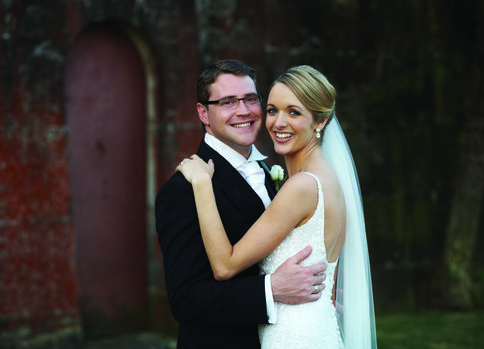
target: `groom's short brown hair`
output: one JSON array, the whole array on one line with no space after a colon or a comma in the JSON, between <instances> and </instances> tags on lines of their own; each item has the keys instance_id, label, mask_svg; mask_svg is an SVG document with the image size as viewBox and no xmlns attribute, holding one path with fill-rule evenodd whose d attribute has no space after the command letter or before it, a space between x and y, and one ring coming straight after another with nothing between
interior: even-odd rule
<instances>
[{"instance_id":1,"label":"groom's short brown hair","mask_svg":"<svg viewBox=\"0 0 484 349\"><path fill-rule=\"evenodd\" d=\"M205 105L209 99L211 94L211 86L220 74L232 74L238 76L249 76L253 80L257 89L257 86L255 70L238 60L230 59L224 59L226 60L221 60L207 67L200 75L197 84L197 102Z\"/></svg>"}]
</instances>

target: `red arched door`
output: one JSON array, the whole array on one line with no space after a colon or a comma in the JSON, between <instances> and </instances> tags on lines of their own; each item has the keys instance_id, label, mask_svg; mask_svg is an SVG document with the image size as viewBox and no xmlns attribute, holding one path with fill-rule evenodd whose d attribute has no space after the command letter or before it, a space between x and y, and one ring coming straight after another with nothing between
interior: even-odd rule
<instances>
[{"instance_id":1,"label":"red arched door","mask_svg":"<svg viewBox=\"0 0 484 349\"><path fill-rule=\"evenodd\" d=\"M72 216L76 239L76 253L80 298L79 303L83 324L84 336L91 337L144 328L147 321L146 197L146 104L145 75L142 62L134 45L122 31L110 26L95 26L82 33L67 55L65 82L72 205Z\"/></svg>"}]
</instances>

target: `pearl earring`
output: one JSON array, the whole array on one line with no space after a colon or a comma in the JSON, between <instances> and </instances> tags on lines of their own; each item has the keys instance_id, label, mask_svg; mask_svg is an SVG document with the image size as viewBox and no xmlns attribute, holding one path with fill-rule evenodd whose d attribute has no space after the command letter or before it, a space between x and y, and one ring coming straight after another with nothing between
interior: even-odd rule
<instances>
[{"instance_id":1,"label":"pearl earring","mask_svg":"<svg viewBox=\"0 0 484 349\"><path fill-rule=\"evenodd\" d=\"M316 138L318 138L318 140L321 136L320 131L321 131L318 127L316 130Z\"/></svg>"}]
</instances>

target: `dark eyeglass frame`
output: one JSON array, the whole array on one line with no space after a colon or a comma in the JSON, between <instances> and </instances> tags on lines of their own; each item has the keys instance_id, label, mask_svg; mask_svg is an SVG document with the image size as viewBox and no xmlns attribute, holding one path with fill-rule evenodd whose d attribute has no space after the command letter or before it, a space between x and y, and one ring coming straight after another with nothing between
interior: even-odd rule
<instances>
[{"instance_id":1,"label":"dark eyeglass frame","mask_svg":"<svg viewBox=\"0 0 484 349\"><path fill-rule=\"evenodd\" d=\"M228 107L225 107L225 109L233 109L237 108L241 100L243 100L246 105L249 106L253 106L261 103L262 99L262 95L260 94L254 95L251 95L240 98L232 97L234 98L223 98L218 100L210 101L205 102L204 104L209 105L217 105L221 107L222 108L224 108L224 105L220 102L227 101L235 101L237 102L233 105ZM247 100L249 98L255 98L253 97L257 97L257 103L248 103Z\"/></svg>"}]
</instances>

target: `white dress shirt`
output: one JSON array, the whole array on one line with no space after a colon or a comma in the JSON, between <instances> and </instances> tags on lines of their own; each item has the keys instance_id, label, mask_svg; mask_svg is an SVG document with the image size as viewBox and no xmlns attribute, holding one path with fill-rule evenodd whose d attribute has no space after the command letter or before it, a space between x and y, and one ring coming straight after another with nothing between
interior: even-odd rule
<instances>
[{"instance_id":1,"label":"white dress shirt","mask_svg":"<svg viewBox=\"0 0 484 349\"><path fill-rule=\"evenodd\" d=\"M239 172L259 196L264 204L265 208L267 208L271 201L265 186L265 175L264 171L257 162L258 161L266 159L267 157L261 154L256 147L252 145L250 155L248 159L210 134L206 133L204 139L206 143L223 157ZM270 279L270 275L265 275L265 283L266 303L269 323L276 323L277 319L277 314L275 304L273 297Z\"/></svg>"}]
</instances>

